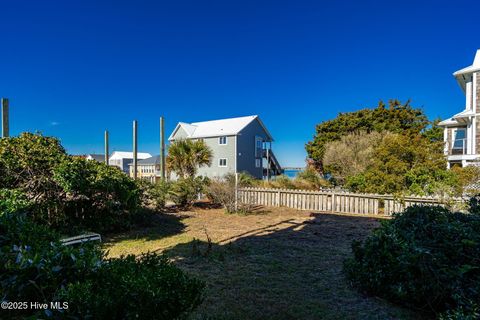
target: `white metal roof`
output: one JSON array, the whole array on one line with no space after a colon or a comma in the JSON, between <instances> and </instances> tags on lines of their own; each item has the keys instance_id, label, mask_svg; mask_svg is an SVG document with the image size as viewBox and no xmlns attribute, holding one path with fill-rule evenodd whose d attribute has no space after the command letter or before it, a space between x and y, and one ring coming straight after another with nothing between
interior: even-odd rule
<instances>
[{"instance_id":1,"label":"white metal roof","mask_svg":"<svg viewBox=\"0 0 480 320\"><path fill-rule=\"evenodd\" d=\"M461 112L456 114L450 118L445 120L438 123L439 126L453 126L461 124L465 122L464 118L468 118L476 115L475 114L472 110L465 110Z\"/></svg>"},{"instance_id":2,"label":"white metal roof","mask_svg":"<svg viewBox=\"0 0 480 320\"><path fill-rule=\"evenodd\" d=\"M179 122L175 129L170 136L168 140L173 140L175 134L180 127L185 130L189 138L201 138L221 136L232 135L236 135L254 120L258 121L265 131L268 137L273 141L273 139L268 131L260 119L257 115L241 117L208 121L189 123Z\"/></svg>"},{"instance_id":3,"label":"white metal roof","mask_svg":"<svg viewBox=\"0 0 480 320\"><path fill-rule=\"evenodd\" d=\"M118 151L114 151L111 155L109 159L117 160L118 159L133 159L133 152ZM148 153L137 152L137 159L146 159L152 157L152 155Z\"/></svg>"},{"instance_id":4,"label":"white metal roof","mask_svg":"<svg viewBox=\"0 0 480 320\"><path fill-rule=\"evenodd\" d=\"M476 54L472 65L469 66L459 70L453 73L453 74L457 80L464 91L465 91L466 76L465 78L465 76L477 71L480 71L480 49L476 50Z\"/></svg>"},{"instance_id":5,"label":"white metal roof","mask_svg":"<svg viewBox=\"0 0 480 320\"><path fill-rule=\"evenodd\" d=\"M460 124L455 120L453 118L449 118L449 119L444 120L438 123L439 126L452 126Z\"/></svg>"},{"instance_id":6,"label":"white metal roof","mask_svg":"<svg viewBox=\"0 0 480 320\"><path fill-rule=\"evenodd\" d=\"M475 113L471 110L465 110L463 111L459 113L458 113L451 118L457 119L458 118L463 118L475 116Z\"/></svg>"}]
</instances>

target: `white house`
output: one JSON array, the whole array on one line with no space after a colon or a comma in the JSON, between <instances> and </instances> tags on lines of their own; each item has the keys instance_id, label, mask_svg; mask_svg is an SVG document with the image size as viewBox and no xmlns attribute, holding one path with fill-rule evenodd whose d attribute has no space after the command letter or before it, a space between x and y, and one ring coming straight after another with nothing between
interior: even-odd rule
<instances>
[{"instance_id":1,"label":"white house","mask_svg":"<svg viewBox=\"0 0 480 320\"><path fill-rule=\"evenodd\" d=\"M133 162L133 152L115 151L110 155L109 160L109 165L118 167L124 172L128 174L129 172L129 164ZM152 157L151 154L138 152L137 155L137 159L140 160L146 159Z\"/></svg>"},{"instance_id":2,"label":"white house","mask_svg":"<svg viewBox=\"0 0 480 320\"><path fill-rule=\"evenodd\" d=\"M105 155L103 154L88 154L84 157L88 160L94 160L98 162L104 162L105 160Z\"/></svg>"},{"instance_id":3,"label":"white house","mask_svg":"<svg viewBox=\"0 0 480 320\"><path fill-rule=\"evenodd\" d=\"M480 49L477 51L472 65L457 71L453 74L465 94L465 106L464 110L439 123L444 129L445 153L447 157L449 168L454 165L464 166L471 165L480 165L480 64Z\"/></svg>"}]
</instances>

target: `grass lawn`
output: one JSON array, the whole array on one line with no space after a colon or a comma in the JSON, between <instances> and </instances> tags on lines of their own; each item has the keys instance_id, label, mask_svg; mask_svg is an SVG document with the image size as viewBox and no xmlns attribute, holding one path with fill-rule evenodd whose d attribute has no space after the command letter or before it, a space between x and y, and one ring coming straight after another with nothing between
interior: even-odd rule
<instances>
[{"instance_id":1,"label":"grass lawn","mask_svg":"<svg viewBox=\"0 0 480 320\"><path fill-rule=\"evenodd\" d=\"M157 215L150 226L108 238L105 246L111 256L152 251L163 252L173 259L177 265L206 282L207 288L204 302L193 315L193 319L412 319L419 316L374 297L367 297L350 288L342 273L343 260L351 254L350 245L353 239L364 239L378 223L375 217L313 213L283 208L274 208L250 215L227 215L220 209L206 209L196 208L190 212Z\"/></svg>"}]
</instances>

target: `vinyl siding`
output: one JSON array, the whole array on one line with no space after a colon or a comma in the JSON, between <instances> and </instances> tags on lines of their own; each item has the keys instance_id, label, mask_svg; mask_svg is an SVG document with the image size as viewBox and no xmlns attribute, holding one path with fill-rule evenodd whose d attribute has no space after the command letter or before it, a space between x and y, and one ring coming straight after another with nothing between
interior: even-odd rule
<instances>
[{"instance_id":1,"label":"vinyl siding","mask_svg":"<svg viewBox=\"0 0 480 320\"><path fill-rule=\"evenodd\" d=\"M213 177L222 177L228 173L235 173L235 165L236 161L235 156L235 152L236 136L227 136L227 145L219 145L219 137L207 138L203 139L205 143L212 151L213 155L212 162L211 166L207 167L203 167L199 168L198 174L212 178ZM219 160L222 158L227 159L227 167L219 167Z\"/></svg>"},{"instance_id":2,"label":"vinyl siding","mask_svg":"<svg viewBox=\"0 0 480 320\"><path fill-rule=\"evenodd\" d=\"M237 150L238 156L238 161L237 172L247 172L256 178L261 179L263 175L262 168L256 168L255 163L255 139L257 136L261 137L265 140L269 139L268 138L266 132L257 120L254 120L241 131L238 136Z\"/></svg>"}]
</instances>

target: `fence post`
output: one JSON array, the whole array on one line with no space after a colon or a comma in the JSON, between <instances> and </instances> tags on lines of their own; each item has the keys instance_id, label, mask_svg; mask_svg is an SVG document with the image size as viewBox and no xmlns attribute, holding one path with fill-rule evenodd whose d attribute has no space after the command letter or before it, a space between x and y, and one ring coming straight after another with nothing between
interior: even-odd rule
<instances>
[{"instance_id":1,"label":"fence post","mask_svg":"<svg viewBox=\"0 0 480 320\"><path fill-rule=\"evenodd\" d=\"M335 212L336 201L335 200L336 196L335 198L335 193L332 193L331 206L331 212Z\"/></svg>"}]
</instances>

